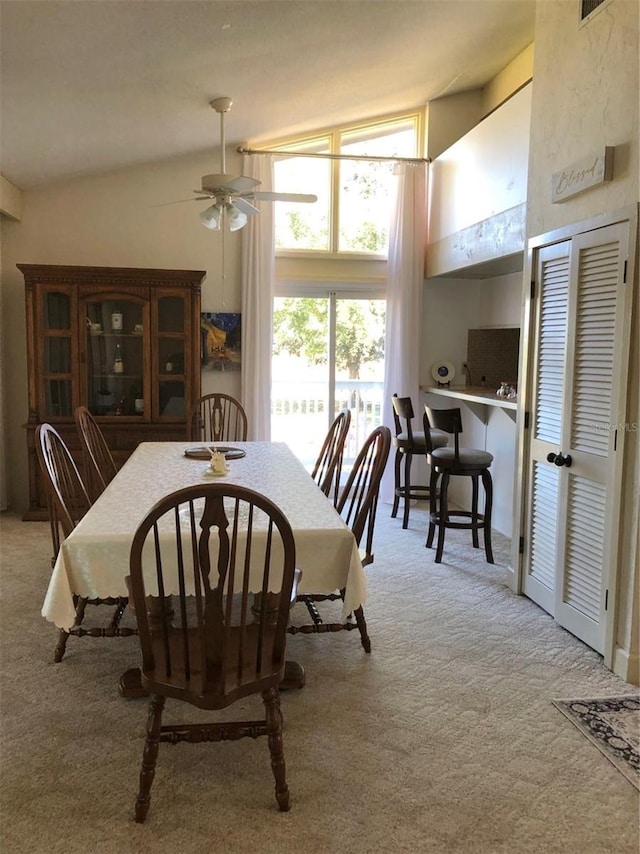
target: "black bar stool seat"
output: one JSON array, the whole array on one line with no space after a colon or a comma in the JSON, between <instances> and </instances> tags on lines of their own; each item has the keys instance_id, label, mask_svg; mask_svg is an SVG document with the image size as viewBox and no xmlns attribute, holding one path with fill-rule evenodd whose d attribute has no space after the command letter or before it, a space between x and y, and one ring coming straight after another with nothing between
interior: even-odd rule
<instances>
[{"instance_id":1,"label":"black bar stool seat","mask_svg":"<svg viewBox=\"0 0 640 854\"><path fill-rule=\"evenodd\" d=\"M493 490L492 479L489 469L494 456L486 451L459 447L459 435L462 431L461 410L457 408L438 410L425 406L424 423L425 437L435 427L454 436L454 447L437 447L427 439L427 454L431 467L430 494L430 519L426 547L432 548L436 528L438 532L435 562L441 563L446 529L470 529L472 533L473 548L479 548L479 530L483 531L484 545L487 563L494 563L491 540L491 521ZM451 510L448 505L448 487L451 476L466 476L472 478L472 497L471 510ZM484 514L478 513L479 483L481 479L485 494ZM439 479L439 504L436 493Z\"/></svg>"}]
</instances>

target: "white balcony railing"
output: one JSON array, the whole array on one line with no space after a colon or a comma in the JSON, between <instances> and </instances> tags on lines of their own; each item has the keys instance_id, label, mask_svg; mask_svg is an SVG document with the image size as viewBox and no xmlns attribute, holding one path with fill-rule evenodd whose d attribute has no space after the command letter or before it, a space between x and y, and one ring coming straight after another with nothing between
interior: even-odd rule
<instances>
[{"instance_id":1,"label":"white balcony railing","mask_svg":"<svg viewBox=\"0 0 640 854\"><path fill-rule=\"evenodd\" d=\"M285 441L309 470L315 461L330 424L341 409L348 408L351 412L351 425L345 448L344 465L348 471L365 439L373 429L382 423L383 382L358 380L336 381L336 396L335 405L329 406L327 384L323 381L290 382L277 380L272 383L272 440Z\"/></svg>"}]
</instances>

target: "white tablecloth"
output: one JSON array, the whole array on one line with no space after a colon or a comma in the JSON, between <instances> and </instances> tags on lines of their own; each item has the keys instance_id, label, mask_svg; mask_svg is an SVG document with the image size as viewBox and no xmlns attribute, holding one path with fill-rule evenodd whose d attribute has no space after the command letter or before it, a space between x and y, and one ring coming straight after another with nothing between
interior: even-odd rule
<instances>
[{"instance_id":1,"label":"white tablecloth","mask_svg":"<svg viewBox=\"0 0 640 854\"><path fill-rule=\"evenodd\" d=\"M205 474L208 462L184 457L184 451L195 443L142 443L62 545L51 578L41 614L60 628L71 628L75 618L73 594L89 598L128 596L125 578L129 572L129 551L137 526L155 502L174 490L213 479ZM250 442L233 444L246 451L246 456L229 462L230 472L223 478L214 478L215 482L228 481L252 488L266 495L280 507L292 525L296 546L296 566L303 571L299 593L327 593L345 587L344 616L364 603L367 595L366 579L352 533L285 443Z\"/></svg>"}]
</instances>

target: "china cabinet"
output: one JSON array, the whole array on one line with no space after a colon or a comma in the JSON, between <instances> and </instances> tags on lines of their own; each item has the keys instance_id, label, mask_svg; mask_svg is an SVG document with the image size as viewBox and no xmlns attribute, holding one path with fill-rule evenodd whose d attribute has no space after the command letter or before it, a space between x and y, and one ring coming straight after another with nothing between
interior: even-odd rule
<instances>
[{"instance_id":1,"label":"china cabinet","mask_svg":"<svg viewBox=\"0 0 640 854\"><path fill-rule=\"evenodd\" d=\"M121 465L141 441L182 440L186 434L186 418L194 401L200 396L200 287L205 271L17 264L25 279L29 412L26 427L29 464L29 508L24 519L46 519L46 500L35 454L34 433L37 423L51 422L65 440L81 470L83 463L74 420L75 407L85 405L98 421L117 464Z\"/></svg>"}]
</instances>

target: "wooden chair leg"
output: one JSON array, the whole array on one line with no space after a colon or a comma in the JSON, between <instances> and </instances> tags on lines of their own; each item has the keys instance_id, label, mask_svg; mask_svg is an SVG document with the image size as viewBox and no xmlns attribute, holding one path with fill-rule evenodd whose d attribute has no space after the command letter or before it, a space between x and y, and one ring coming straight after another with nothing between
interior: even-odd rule
<instances>
[{"instance_id":1,"label":"wooden chair leg","mask_svg":"<svg viewBox=\"0 0 640 854\"><path fill-rule=\"evenodd\" d=\"M486 469L482 474L482 479L485 492L484 530L484 543L487 562L493 564L494 560L492 549L491 536L492 497L493 493L491 473Z\"/></svg>"},{"instance_id":2,"label":"wooden chair leg","mask_svg":"<svg viewBox=\"0 0 640 854\"><path fill-rule=\"evenodd\" d=\"M401 452L397 449L394 462L394 497L391 518L396 518L399 505L400 491L401 485L400 480L401 458Z\"/></svg>"},{"instance_id":3,"label":"wooden chair leg","mask_svg":"<svg viewBox=\"0 0 640 854\"><path fill-rule=\"evenodd\" d=\"M410 472L412 461L412 454L408 452L405 453L404 478L403 492L404 498L403 520L402 527L404 530L408 527L410 504L411 483Z\"/></svg>"},{"instance_id":4,"label":"wooden chair leg","mask_svg":"<svg viewBox=\"0 0 640 854\"><path fill-rule=\"evenodd\" d=\"M140 782L139 791L135 805L135 822L140 823L144 822L150 805L150 791L154 779L156 763L160 739L162 714L165 703L165 697L158 695L152 695L150 700L146 731L146 737L140 774Z\"/></svg>"},{"instance_id":5,"label":"wooden chair leg","mask_svg":"<svg viewBox=\"0 0 640 854\"><path fill-rule=\"evenodd\" d=\"M60 629L58 633L58 638L54 653L54 662L57 663L61 662L65 654L67 642L70 636L66 630Z\"/></svg>"},{"instance_id":6,"label":"wooden chair leg","mask_svg":"<svg viewBox=\"0 0 640 854\"><path fill-rule=\"evenodd\" d=\"M479 548L478 527L478 494L479 490L478 485L478 476L475 475L471 477L472 483L472 504L471 509L472 517L471 515L472 529L472 543L474 548Z\"/></svg>"},{"instance_id":7,"label":"wooden chair leg","mask_svg":"<svg viewBox=\"0 0 640 854\"><path fill-rule=\"evenodd\" d=\"M266 715L267 736L271 759L271 765L275 781L275 790L276 798L280 811L288 811L290 806L290 795L286 781L286 772L283 748L282 729L282 718L279 694L276 688L269 688L262 694Z\"/></svg>"},{"instance_id":8,"label":"wooden chair leg","mask_svg":"<svg viewBox=\"0 0 640 854\"><path fill-rule=\"evenodd\" d=\"M117 605L112 615L112 618L109 625L110 628L117 629L128 603L128 599L125 597L118 597Z\"/></svg>"},{"instance_id":9,"label":"wooden chair leg","mask_svg":"<svg viewBox=\"0 0 640 854\"><path fill-rule=\"evenodd\" d=\"M436 563L440 563L442 559L446 526L448 519L448 488L450 476L446 470L443 474L440 489L440 497L438 527L438 538L435 561Z\"/></svg>"},{"instance_id":10,"label":"wooden chair leg","mask_svg":"<svg viewBox=\"0 0 640 854\"><path fill-rule=\"evenodd\" d=\"M59 629L58 640L54 652L54 662L57 663L61 662L64 656L70 633L63 629ZM74 621L73 628L80 626L83 620L88 599L80 597L76 597L75 605L76 613L76 617Z\"/></svg>"},{"instance_id":11,"label":"wooden chair leg","mask_svg":"<svg viewBox=\"0 0 640 854\"><path fill-rule=\"evenodd\" d=\"M371 653L371 642L369 636L362 606L361 606L354 610L354 614L357 626L360 633L361 641L363 647L366 653Z\"/></svg>"}]
</instances>

